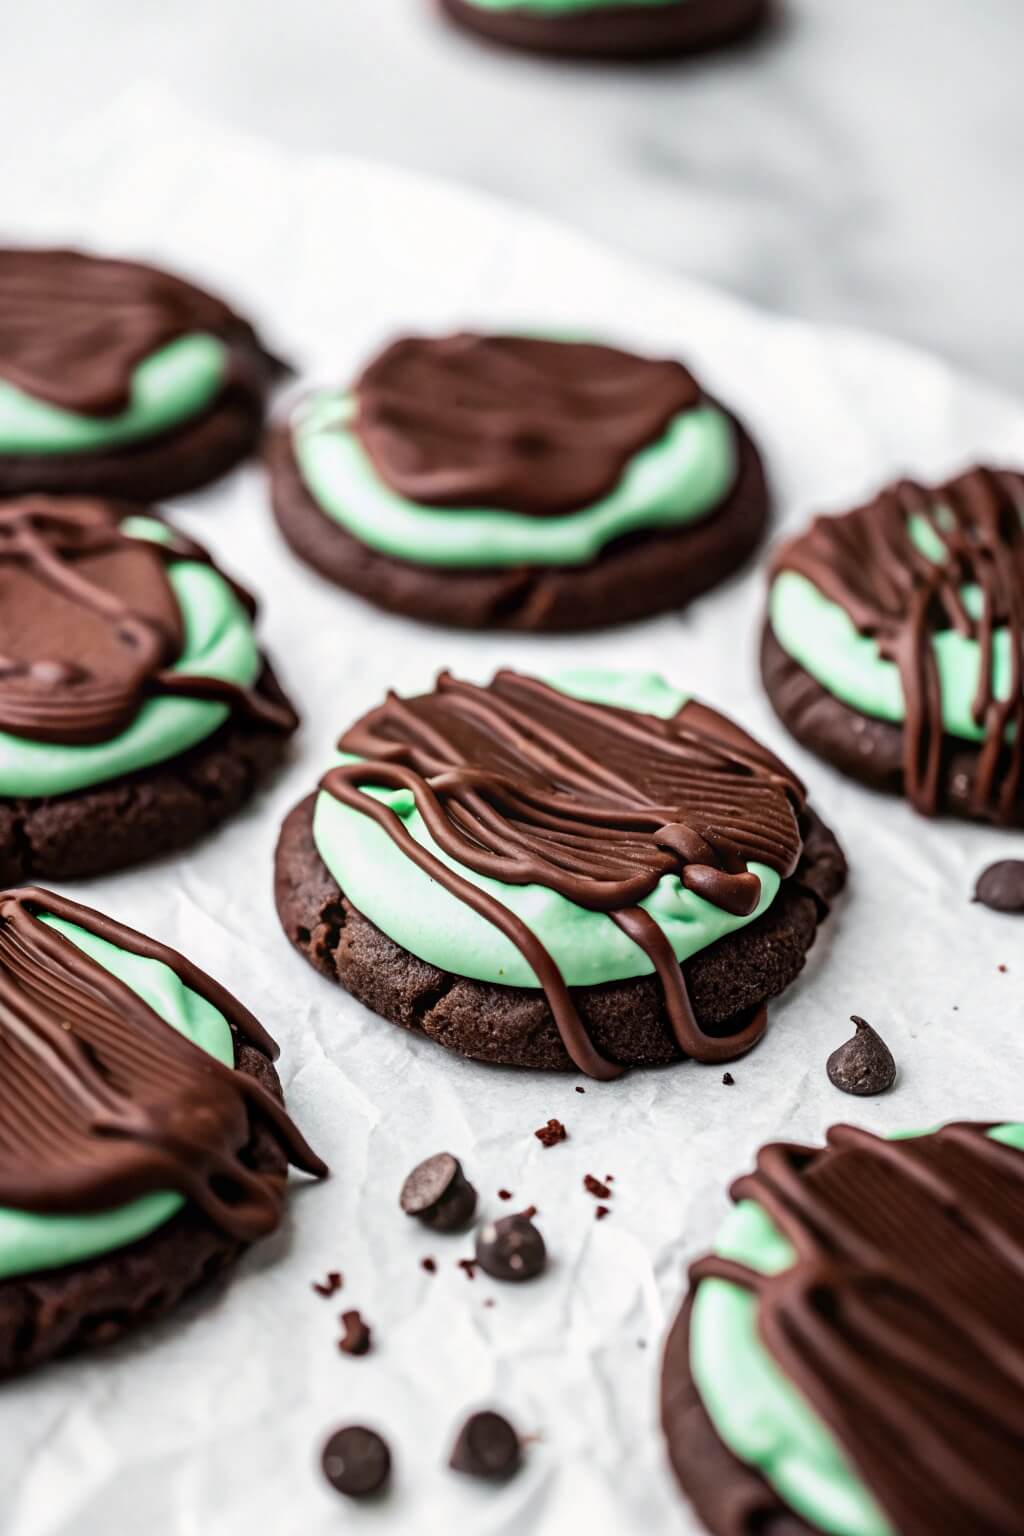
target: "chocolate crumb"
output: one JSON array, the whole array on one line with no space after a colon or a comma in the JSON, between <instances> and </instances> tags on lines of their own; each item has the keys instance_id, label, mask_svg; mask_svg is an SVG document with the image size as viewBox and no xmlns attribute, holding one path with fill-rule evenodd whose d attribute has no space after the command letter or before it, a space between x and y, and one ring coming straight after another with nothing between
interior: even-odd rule
<instances>
[{"instance_id":1,"label":"chocolate crumb","mask_svg":"<svg viewBox=\"0 0 1024 1536\"><path fill-rule=\"evenodd\" d=\"M349 1355L360 1356L367 1354L371 1346L371 1330L357 1310L349 1310L342 1314L340 1320L344 1329L344 1333L338 1344L339 1350Z\"/></svg>"},{"instance_id":2,"label":"chocolate crumb","mask_svg":"<svg viewBox=\"0 0 1024 1536\"><path fill-rule=\"evenodd\" d=\"M437 1265L434 1257L426 1256L421 1261L421 1268L426 1272L430 1274L435 1274L437 1270Z\"/></svg>"},{"instance_id":3,"label":"chocolate crumb","mask_svg":"<svg viewBox=\"0 0 1024 1536\"><path fill-rule=\"evenodd\" d=\"M387 1445L379 1434L365 1427L352 1425L338 1430L330 1436L322 1451L322 1466L326 1479L336 1491L354 1499L369 1497L379 1492L388 1480L391 1468L391 1456Z\"/></svg>"},{"instance_id":4,"label":"chocolate crumb","mask_svg":"<svg viewBox=\"0 0 1024 1536\"><path fill-rule=\"evenodd\" d=\"M336 1271L327 1272L324 1282L313 1282L312 1288L317 1295L326 1298L333 1296L343 1285L343 1277L341 1273Z\"/></svg>"},{"instance_id":5,"label":"chocolate crumb","mask_svg":"<svg viewBox=\"0 0 1024 1536\"><path fill-rule=\"evenodd\" d=\"M610 1207L600 1204L595 1208L595 1216L598 1221L603 1220L606 1216L610 1214Z\"/></svg>"},{"instance_id":6,"label":"chocolate crumb","mask_svg":"<svg viewBox=\"0 0 1024 1536\"><path fill-rule=\"evenodd\" d=\"M497 1191L498 1198L504 1201L507 1201L513 1198L512 1192L507 1189L503 1188Z\"/></svg>"},{"instance_id":7,"label":"chocolate crumb","mask_svg":"<svg viewBox=\"0 0 1024 1536\"><path fill-rule=\"evenodd\" d=\"M1005 913L1024 913L1024 860L1011 859L998 861L987 867L979 877L975 889L973 900L995 911Z\"/></svg>"},{"instance_id":8,"label":"chocolate crumb","mask_svg":"<svg viewBox=\"0 0 1024 1536\"><path fill-rule=\"evenodd\" d=\"M505 1217L496 1222L486 1224L479 1229L476 1241L476 1260L487 1274L498 1280L520 1282L534 1278L542 1272L546 1263L546 1249L542 1235L526 1213Z\"/></svg>"},{"instance_id":9,"label":"chocolate crumb","mask_svg":"<svg viewBox=\"0 0 1024 1536\"><path fill-rule=\"evenodd\" d=\"M591 1174L585 1174L583 1181L584 1189L596 1198L603 1200L610 1198L612 1192L608 1185L603 1183Z\"/></svg>"},{"instance_id":10,"label":"chocolate crumb","mask_svg":"<svg viewBox=\"0 0 1024 1536\"><path fill-rule=\"evenodd\" d=\"M472 1414L459 1433L452 1451L449 1463L453 1470L476 1477L494 1481L505 1480L516 1472L521 1464L521 1443L519 1437L509 1422L501 1415L490 1410Z\"/></svg>"},{"instance_id":11,"label":"chocolate crumb","mask_svg":"<svg viewBox=\"0 0 1024 1536\"><path fill-rule=\"evenodd\" d=\"M858 1096L871 1096L887 1091L893 1086L896 1076L896 1064L891 1052L879 1035L866 1021L856 1016L850 1016L857 1033L830 1055L827 1062L827 1074L834 1086L844 1092Z\"/></svg>"},{"instance_id":12,"label":"chocolate crumb","mask_svg":"<svg viewBox=\"0 0 1024 1536\"><path fill-rule=\"evenodd\" d=\"M474 1280L476 1275L477 1261L473 1259L464 1258L457 1260L457 1266L463 1270L469 1280Z\"/></svg>"},{"instance_id":13,"label":"chocolate crumb","mask_svg":"<svg viewBox=\"0 0 1024 1536\"><path fill-rule=\"evenodd\" d=\"M723 1073L722 1082L724 1086L735 1086L735 1080L732 1074L728 1071Z\"/></svg>"},{"instance_id":14,"label":"chocolate crumb","mask_svg":"<svg viewBox=\"0 0 1024 1536\"><path fill-rule=\"evenodd\" d=\"M550 1148L567 1139L568 1135L566 1127L559 1120L552 1118L542 1127L534 1132L535 1136L545 1148Z\"/></svg>"},{"instance_id":15,"label":"chocolate crumb","mask_svg":"<svg viewBox=\"0 0 1024 1536\"><path fill-rule=\"evenodd\" d=\"M466 1178L458 1159L448 1153L439 1153L421 1162L406 1178L400 1194L400 1207L406 1214L419 1220L430 1229L441 1232L453 1232L466 1228L475 1213L477 1202L477 1192Z\"/></svg>"},{"instance_id":16,"label":"chocolate crumb","mask_svg":"<svg viewBox=\"0 0 1024 1536\"><path fill-rule=\"evenodd\" d=\"M1001 973L1005 974L1008 970L1008 966L1005 964L999 964L996 969Z\"/></svg>"},{"instance_id":17,"label":"chocolate crumb","mask_svg":"<svg viewBox=\"0 0 1024 1536\"><path fill-rule=\"evenodd\" d=\"M494 1298L488 1297L483 1302L483 1306L486 1308L493 1308L496 1304Z\"/></svg>"},{"instance_id":18,"label":"chocolate crumb","mask_svg":"<svg viewBox=\"0 0 1024 1536\"><path fill-rule=\"evenodd\" d=\"M585 1094L585 1088L579 1085L575 1085L575 1091L579 1094Z\"/></svg>"}]
</instances>

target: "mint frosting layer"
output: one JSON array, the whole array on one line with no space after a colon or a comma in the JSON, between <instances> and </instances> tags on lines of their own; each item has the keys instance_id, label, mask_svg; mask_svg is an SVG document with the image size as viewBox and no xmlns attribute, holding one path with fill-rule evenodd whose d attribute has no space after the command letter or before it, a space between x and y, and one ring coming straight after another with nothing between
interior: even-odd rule
<instances>
[{"instance_id":1,"label":"mint frosting layer","mask_svg":"<svg viewBox=\"0 0 1024 1536\"><path fill-rule=\"evenodd\" d=\"M521 565L577 565L593 559L610 541L630 532L684 525L710 513L725 499L735 481L738 461L734 427L728 416L716 406L704 405L676 416L660 439L635 456L610 494L588 507L561 516L537 517L498 509L433 507L410 502L390 489L378 475L354 431L349 430L356 408L353 397L323 390L300 404L292 419L292 445L304 484L322 511L366 545L385 554L424 565L487 568Z\"/></svg>"},{"instance_id":2,"label":"mint frosting layer","mask_svg":"<svg viewBox=\"0 0 1024 1536\"><path fill-rule=\"evenodd\" d=\"M77 1263L134 1243L168 1221L184 1204L184 1199L174 1192L155 1192L111 1211L81 1215L46 1215L0 1207L0 1279L32 1274ZM139 995L162 1019L223 1064L234 1065L234 1045L230 1026L218 1009L185 985L165 963L131 954L78 926L48 914L40 918Z\"/></svg>"},{"instance_id":3,"label":"mint frosting layer","mask_svg":"<svg viewBox=\"0 0 1024 1536\"><path fill-rule=\"evenodd\" d=\"M694 1298L690 1329L690 1365L699 1395L720 1439L742 1461L756 1468L792 1510L829 1536L897 1536L826 1424L762 1344L757 1328L757 1299L752 1293L729 1282L714 1278L699 1282ZM791 1268L796 1258L793 1249L760 1205L747 1199L732 1208L713 1251L771 1276ZM1024 1124L1008 1124L991 1130L992 1137L1024 1151Z\"/></svg>"},{"instance_id":4,"label":"mint frosting layer","mask_svg":"<svg viewBox=\"0 0 1024 1536\"><path fill-rule=\"evenodd\" d=\"M123 446L169 430L203 411L221 390L227 371L228 348L222 340L207 333L193 333L176 338L146 358L133 372L129 407L117 415L100 417L77 414L26 393L6 381L0 381L0 454L56 455L96 451Z\"/></svg>"},{"instance_id":5,"label":"mint frosting layer","mask_svg":"<svg viewBox=\"0 0 1024 1536\"><path fill-rule=\"evenodd\" d=\"M354 906L399 945L424 960L454 974L502 985L537 988L540 983L519 949L496 928L410 862L377 822L321 791L314 807L314 839L325 864ZM607 914L584 909L549 888L535 884L512 886L475 872L449 857L432 839L409 791L372 787L365 792L391 808L414 839L480 889L496 897L527 925L548 950L569 986L589 986L653 973L652 961L616 925ZM753 862L748 867L761 881L761 898L755 911L747 917L732 916L684 887L677 875L665 876L641 904L667 936L680 962L757 919L772 904L781 882L776 871ZM655 675L625 674L594 669L558 675L548 681L572 696L671 718L687 699ZM357 761L343 754L337 761Z\"/></svg>"},{"instance_id":6,"label":"mint frosting layer","mask_svg":"<svg viewBox=\"0 0 1024 1536\"><path fill-rule=\"evenodd\" d=\"M230 715L226 704L180 697L148 699L125 731L109 741L84 746L39 742L0 731L0 796L39 798L88 787L172 758L214 733ZM221 678L248 688L257 681L262 665L250 617L224 577L206 563L186 560L172 563L167 572L181 611L185 644L173 671ZM134 517L123 521L122 528L133 536L164 542L171 536L164 526L148 518Z\"/></svg>"},{"instance_id":7,"label":"mint frosting layer","mask_svg":"<svg viewBox=\"0 0 1024 1536\"><path fill-rule=\"evenodd\" d=\"M882 657L876 640L859 632L843 608L826 597L809 579L797 572L783 569L773 582L769 596L769 618L772 630L784 651L832 695L865 716L901 724L906 717L903 688L897 664ZM987 731L973 719L972 709L983 662L979 642L950 628L933 633L931 641L940 680L943 725L947 733L969 741L982 741ZM1003 626L993 633L992 675L995 697L1008 698L1012 679L1012 655L1009 631ZM914 541L925 557L937 562L943 559L943 545L925 519L913 518L909 527ZM959 589L966 610L975 620L983 614L982 590L972 583Z\"/></svg>"}]
</instances>

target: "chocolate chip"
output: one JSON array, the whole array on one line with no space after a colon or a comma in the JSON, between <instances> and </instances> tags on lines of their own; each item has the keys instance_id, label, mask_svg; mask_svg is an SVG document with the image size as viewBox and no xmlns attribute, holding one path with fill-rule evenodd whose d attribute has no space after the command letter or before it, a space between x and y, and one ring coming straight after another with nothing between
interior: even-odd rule
<instances>
[{"instance_id":1,"label":"chocolate chip","mask_svg":"<svg viewBox=\"0 0 1024 1536\"><path fill-rule=\"evenodd\" d=\"M1002 860L987 867L978 878L973 899L997 912L1012 913L1024 913L1024 860Z\"/></svg>"},{"instance_id":2,"label":"chocolate chip","mask_svg":"<svg viewBox=\"0 0 1024 1536\"><path fill-rule=\"evenodd\" d=\"M343 1336L339 1341L338 1348L344 1353L355 1356L362 1356L369 1352L371 1345L371 1331L357 1310L350 1310L342 1314L341 1319L344 1330Z\"/></svg>"},{"instance_id":3,"label":"chocolate chip","mask_svg":"<svg viewBox=\"0 0 1024 1536\"><path fill-rule=\"evenodd\" d=\"M545 1268L546 1250L542 1235L526 1214L516 1214L485 1225L477 1233L476 1246L477 1261L486 1273L499 1280L518 1282L534 1278Z\"/></svg>"},{"instance_id":4,"label":"chocolate chip","mask_svg":"<svg viewBox=\"0 0 1024 1536\"><path fill-rule=\"evenodd\" d=\"M507 1479L517 1471L521 1463L521 1445L519 1437L509 1422L501 1415L491 1410L472 1414L458 1434L450 1459L452 1469L471 1476L495 1481Z\"/></svg>"},{"instance_id":5,"label":"chocolate chip","mask_svg":"<svg viewBox=\"0 0 1024 1536\"><path fill-rule=\"evenodd\" d=\"M568 1133L565 1125L556 1119L552 1118L542 1127L535 1131L535 1135L545 1148L550 1148L567 1139Z\"/></svg>"},{"instance_id":6,"label":"chocolate chip","mask_svg":"<svg viewBox=\"0 0 1024 1536\"><path fill-rule=\"evenodd\" d=\"M840 1091L859 1096L869 1096L883 1093L892 1087L896 1077L896 1064L891 1052L874 1029L860 1017L852 1016L856 1034L828 1057L827 1072L830 1080Z\"/></svg>"},{"instance_id":7,"label":"chocolate chip","mask_svg":"<svg viewBox=\"0 0 1024 1536\"><path fill-rule=\"evenodd\" d=\"M723 1075L722 1080L723 1085L728 1086L735 1086L735 1080L733 1076L730 1072L726 1071Z\"/></svg>"},{"instance_id":8,"label":"chocolate chip","mask_svg":"<svg viewBox=\"0 0 1024 1536\"><path fill-rule=\"evenodd\" d=\"M477 1192L466 1178L458 1159L446 1152L425 1159L406 1178L400 1197L401 1209L435 1231L452 1232L466 1227L476 1211Z\"/></svg>"},{"instance_id":9,"label":"chocolate chip","mask_svg":"<svg viewBox=\"0 0 1024 1536\"><path fill-rule=\"evenodd\" d=\"M584 1176L583 1183L585 1190L596 1198L603 1200L610 1198L612 1192L609 1186L590 1174Z\"/></svg>"},{"instance_id":10,"label":"chocolate chip","mask_svg":"<svg viewBox=\"0 0 1024 1536\"><path fill-rule=\"evenodd\" d=\"M341 1273L336 1271L330 1271L323 1282L313 1282L312 1287L315 1293L322 1297L328 1298L334 1295L343 1286L343 1277Z\"/></svg>"},{"instance_id":11,"label":"chocolate chip","mask_svg":"<svg viewBox=\"0 0 1024 1536\"><path fill-rule=\"evenodd\" d=\"M380 1491L388 1480L391 1468L391 1456L387 1445L380 1435L367 1427L353 1425L337 1430L325 1444L322 1455L322 1467L327 1480L338 1492L355 1499L368 1497Z\"/></svg>"}]
</instances>

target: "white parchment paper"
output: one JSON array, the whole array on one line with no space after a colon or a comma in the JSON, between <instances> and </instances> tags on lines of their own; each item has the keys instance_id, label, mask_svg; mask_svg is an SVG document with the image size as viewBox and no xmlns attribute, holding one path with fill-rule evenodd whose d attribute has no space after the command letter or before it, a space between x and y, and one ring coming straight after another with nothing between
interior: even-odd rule
<instances>
[{"instance_id":1,"label":"white parchment paper","mask_svg":"<svg viewBox=\"0 0 1024 1536\"><path fill-rule=\"evenodd\" d=\"M290 1109L334 1169L328 1185L296 1188L287 1227L244 1261L231 1284L115 1348L45 1370L0 1392L0 1533L4 1536L322 1536L333 1531L614 1536L698 1530L666 1469L655 1412L660 1348L689 1260L706 1248L726 1207L725 1187L769 1137L814 1137L839 1118L884 1130L961 1116L1020 1117L1024 1079L1021 925L968 904L974 876L989 859L1023 852L1019 836L917 819L904 804L870 796L791 744L762 696L754 666L764 578L757 568L678 615L595 636L552 640L454 635L380 615L299 566L276 534L258 467L170 509L263 599L262 636L305 721L289 768L249 811L188 855L67 890L184 951L252 1006L279 1042ZM849 852L854 875L798 984L773 1009L769 1037L723 1087L720 1071L691 1064L610 1084L487 1069L405 1036L319 977L285 943L271 903L271 856L281 816L314 782L340 729L392 687L424 688L443 664L482 680L500 663L532 670L581 663L654 668L735 715L793 762ZM137 87L80 136L42 183L9 165L3 217L9 237L65 239L168 263L226 293L310 379L343 381L371 349L405 327L570 327L689 360L709 386L745 416L766 452L783 527L848 503L897 471L939 475L983 454L1024 461L1024 412L931 359L878 339L766 317L705 288L666 280L522 212L376 165L288 155L198 121L161 93ZM401 1179L418 1158L445 1147L461 1155L490 1215L500 1186L536 1205L553 1260L547 1276L521 1289L468 1278L456 1265L471 1243L427 1234L396 1210ZM469 1407L494 1403L536 1436L524 1474L502 1489L479 1488L445 1469L452 1435ZM349 1506L321 1482L316 1457L326 1431L346 1420L378 1425L395 1451L394 1491L373 1509ZM848 1034L851 1011L877 1023L901 1065L898 1089L879 1102L845 1099L827 1083L824 1058ZM374 1329L375 1351L354 1361L335 1349L341 1307L359 1307ZM598 1225L582 1177L614 1173L613 1215ZM569 1142L544 1151L532 1131L553 1115L569 1126ZM337 1267L346 1286L331 1302L314 1296L310 1282Z\"/></svg>"}]
</instances>

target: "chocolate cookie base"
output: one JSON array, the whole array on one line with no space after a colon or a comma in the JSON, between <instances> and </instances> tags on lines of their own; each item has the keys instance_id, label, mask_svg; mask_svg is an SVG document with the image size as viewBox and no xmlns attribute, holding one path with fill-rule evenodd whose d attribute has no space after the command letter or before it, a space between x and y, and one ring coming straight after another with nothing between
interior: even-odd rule
<instances>
[{"instance_id":1,"label":"chocolate cookie base","mask_svg":"<svg viewBox=\"0 0 1024 1536\"><path fill-rule=\"evenodd\" d=\"M690 1368L689 1336L692 1299L687 1298L669 1334L663 1358L661 1389L661 1417L671 1463L679 1482L713 1536L736 1536L737 1529L758 1536L822 1536L819 1528L811 1526L785 1506L761 1474L738 1459L720 1439L698 1393Z\"/></svg>"},{"instance_id":2,"label":"chocolate cookie base","mask_svg":"<svg viewBox=\"0 0 1024 1536\"><path fill-rule=\"evenodd\" d=\"M597 558L583 565L486 569L420 565L370 549L320 509L302 480L286 427L278 427L271 435L268 451L273 511L283 535L298 556L329 579L385 609L423 621L470 629L509 629L536 632L584 630L632 620L681 606L726 578L745 562L765 533L770 503L760 454L739 423L739 469L736 484L722 506L706 518L676 530L628 535L608 545Z\"/></svg>"},{"instance_id":3,"label":"chocolate cookie base","mask_svg":"<svg viewBox=\"0 0 1024 1536\"><path fill-rule=\"evenodd\" d=\"M123 867L185 847L235 813L284 757L289 735L233 716L215 733L185 753L145 769L87 788L39 799L0 797L0 887L44 880L92 876ZM268 664L257 688L267 700L288 703Z\"/></svg>"},{"instance_id":4,"label":"chocolate cookie base","mask_svg":"<svg viewBox=\"0 0 1024 1536\"><path fill-rule=\"evenodd\" d=\"M382 1017L466 1056L498 1064L559 1071L575 1070L543 994L537 990L498 986L445 972L404 950L350 904L322 860L312 837L314 795L294 807L282 827L275 858L275 902L287 937L320 973L339 983ZM845 883L846 861L832 833L809 811L806 819L804 856L800 867L761 919L693 957L683 966L697 1022L708 1033L725 1036L742 1028L751 1010L783 991L798 974L831 901ZM680 1059L658 982L651 976L571 990L574 1001L599 1051L624 1066L653 1066Z\"/></svg>"},{"instance_id":5,"label":"chocolate cookie base","mask_svg":"<svg viewBox=\"0 0 1024 1536\"><path fill-rule=\"evenodd\" d=\"M262 434L266 399L280 365L251 342L233 342L227 386L203 413L166 432L117 449L69 454L0 454L0 497L44 492L90 494L150 502L193 491L212 483L256 451Z\"/></svg>"},{"instance_id":6,"label":"chocolate cookie base","mask_svg":"<svg viewBox=\"0 0 1024 1536\"><path fill-rule=\"evenodd\" d=\"M765 688L773 707L789 731L802 745L846 774L875 790L902 795L906 792L903 761L904 727L863 715L828 692L784 650L767 622L762 633L761 672ZM979 816L971 806L979 756L978 748L949 735L943 739L940 810L965 819L991 821L991 816ZM1024 827L1024 787L1012 814L1001 824Z\"/></svg>"},{"instance_id":7,"label":"chocolate cookie base","mask_svg":"<svg viewBox=\"0 0 1024 1536\"><path fill-rule=\"evenodd\" d=\"M620 6L564 15L538 15L523 11L487 11L464 0L438 0L443 13L462 28L500 44L539 53L599 59L627 59L663 57L692 53L727 44L753 32L765 23L771 11L769 0L680 0L676 5Z\"/></svg>"},{"instance_id":8,"label":"chocolate cookie base","mask_svg":"<svg viewBox=\"0 0 1024 1536\"><path fill-rule=\"evenodd\" d=\"M187 1294L230 1267L249 1245L222 1232L196 1206L187 1205L175 1217L139 1242L87 1261L43 1273L0 1280L0 1379L25 1372L53 1358L116 1339L130 1330L165 1315ZM251 1168L283 1182L287 1176L287 1157L267 1126L255 1122L243 1159ZM268 1057L250 1043L236 1040L236 1066L281 1099L278 1076Z\"/></svg>"}]
</instances>

